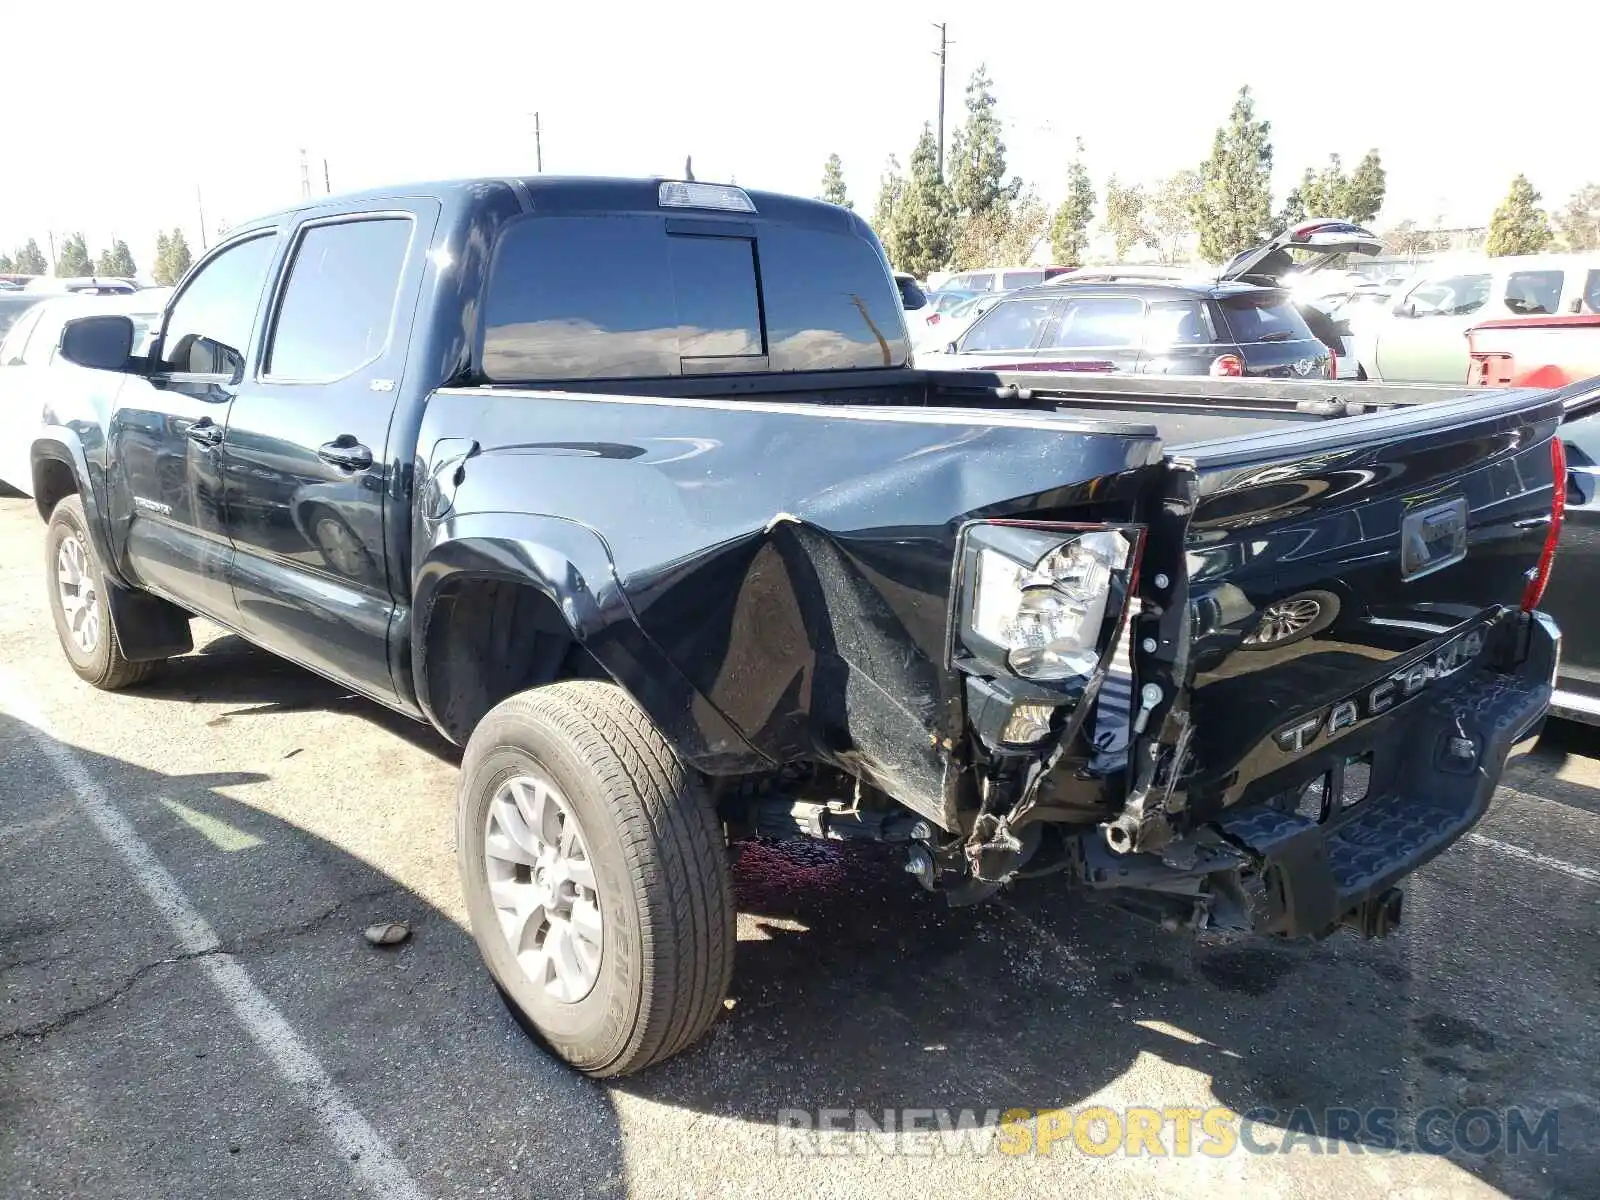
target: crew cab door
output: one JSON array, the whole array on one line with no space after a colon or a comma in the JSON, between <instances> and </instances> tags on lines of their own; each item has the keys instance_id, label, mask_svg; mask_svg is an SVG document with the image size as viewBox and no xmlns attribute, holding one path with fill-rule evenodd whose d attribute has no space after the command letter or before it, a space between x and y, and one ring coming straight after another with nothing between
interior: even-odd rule
<instances>
[{"instance_id":1,"label":"crew cab door","mask_svg":"<svg viewBox=\"0 0 1600 1200\"><path fill-rule=\"evenodd\" d=\"M232 407L224 450L227 530L235 551L232 580L239 629L253 640L295 661L380 698L395 695L387 644L402 553L389 547L402 538L409 462L395 461L389 436L422 274L439 208L432 201L414 201L306 218L288 233L289 243L272 295L259 362Z\"/></svg>"},{"instance_id":2,"label":"crew cab door","mask_svg":"<svg viewBox=\"0 0 1600 1200\"><path fill-rule=\"evenodd\" d=\"M279 246L276 230L251 232L218 248L190 273L166 309L149 376L127 376L108 424L111 539L129 577L192 610L232 625L234 604L227 572L232 555L223 521L220 450L232 404L243 381L267 276Z\"/></svg>"}]
</instances>

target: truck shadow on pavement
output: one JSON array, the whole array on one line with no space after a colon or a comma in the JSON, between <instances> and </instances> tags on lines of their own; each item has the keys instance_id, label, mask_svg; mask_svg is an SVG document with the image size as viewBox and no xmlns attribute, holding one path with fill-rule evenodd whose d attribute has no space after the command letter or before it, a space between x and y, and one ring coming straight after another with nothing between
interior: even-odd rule
<instances>
[{"instance_id":1,"label":"truck shadow on pavement","mask_svg":"<svg viewBox=\"0 0 1600 1200\"><path fill-rule=\"evenodd\" d=\"M205 641L202 630L196 626L196 652L166 661L155 678L140 688L140 696L184 702L200 701L232 705L209 722L214 728L259 716L298 711L317 710L351 712L447 762L459 762L461 752L428 725L357 695L320 676L256 646L237 635L225 633Z\"/></svg>"},{"instance_id":2,"label":"truck shadow on pavement","mask_svg":"<svg viewBox=\"0 0 1600 1200\"><path fill-rule=\"evenodd\" d=\"M1293 1145L1285 1131L1323 1134L1347 1158L1369 1140L1330 1112L1393 1109L1399 1143L1410 1144L1417 1114L1436 1105L1458 1113L1474 1107L1544 1110L1565 1085L1568 1098L1594 1092L1554 1031L1540 1037L1476 1020L1473 973L1499 968L1467 963L1468 981L1433 979L1412 966L1404 932L1388 943L1364 943L1344 935L1320 944L1216 943L1165 933L1108 904L1075 900L1043 880L1020 886L989 905L953 911L918 889L884 849L807 843L748 844L736 869L741 931L731 1009L703 1049L618 1086L653 1099L779 1125L800 1119L785 1110L852 1109L971 1109L984 1121L1008 1109L1073 1108L1140 1067L1110 1103L1154 1106L1223 1104L1238 1113L1259 1112L1253 1138L1269 1153ZM1513 1193L1580 1191L1600 1175L1596 1109L1582 1102L1559 1113L1561 1156L1448 1153L1456 1167ZM1578 967L1573 996L1586 995L1572 1024L1593 1024L1594 994L1577 990L1589 968Z\"/></svg>"},{"instance_id":3,"label":"truck shadow on pavement","mask_svg":"<svg viewBox=\"0 0 1600 1200\"><path fill-rule=\"evenodd\" d=\"M0 713L0 1119L0 1195L238 1196L345 1195L360 1190L344 1157L278 1073L274 1048L230 1008L199 961L216 952L233 957L428 1195L546 1194L535 1173L559 1164L563 1195L620 1197L626 1189L619 1126L606 1089L568 1071L527 1039L500 1003L468 935L445 912L337 844L223 793L266 781L261 774L170 775L75 747L70 752L215 931L220 950L188 953L135 879L136 872L97 828L30 728ZM405 921L413 936L393 950L369 946L361 930L377 921Z\"/></svg>"}]
</instances>

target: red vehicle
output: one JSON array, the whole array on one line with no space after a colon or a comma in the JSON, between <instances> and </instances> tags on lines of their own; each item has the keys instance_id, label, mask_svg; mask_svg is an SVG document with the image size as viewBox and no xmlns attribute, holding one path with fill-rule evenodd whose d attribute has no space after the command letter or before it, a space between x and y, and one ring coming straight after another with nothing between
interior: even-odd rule
<instances>
[{"instance_id":1,"label":"red vehicle","mask_svg":"<svg viewBox=\"0 0 1600 1200\"><path fill-rule=\"evenodd\" d=\"M1600 374L1600 313L1576 315L1539 315L1488 321L1467 331L1471 358L1468 383L1480 386L1554 388Z\"/></svg>"}]
</instances>

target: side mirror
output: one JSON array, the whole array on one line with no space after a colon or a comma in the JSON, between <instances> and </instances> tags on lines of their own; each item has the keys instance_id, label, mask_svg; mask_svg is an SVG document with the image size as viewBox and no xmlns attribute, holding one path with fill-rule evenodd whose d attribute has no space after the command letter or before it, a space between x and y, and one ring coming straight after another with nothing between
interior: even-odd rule
<instances>
[{"instance_id":1,"label":"side mirror","mask_svg":"<svg viewBox=\"0 0 1600 1200\"><path fill-rule=\"evenodd\" d=\"M1401 303L1394 308L1393 312L1395 316L1407 318L1415 318L1417 314L1415 303L1407 301Z\"/></svg>"},{"instance_id":2,"label":"side mirror","mask_svg":"<svg viewBox=\"0 0 1600 1200\"><path fill-rule=\"evenodd\" d=\"M951 355L954 355L958 353L958 347L957 342L953 341L947 344L944 349L944 353Z\"/></svg>"},{"instance_id":3,"label":"side mirror","mask_svg":"<svg viewBox=\"0 0 1600 1200\"><path fill-rule=\"evenodd\" d=\"M233 384L239 383L243 376L244 358L239 351L215 339L197 334L189 333L180 338L170 351L163 349L162 356L168 368L177 373L224 376Z\"/></svg>"},{"instance_id":4,"label":"side mirror","mask_svg":"<svg viewBox=\"0 0 1600 1200\"><path fill-rule=\"evenodd\" d=\"M72 364L90 369L134 373L132 355L134 340L134 327L130 317L119 315L98 315L68 320L64 325L60 347L60 356Z\"/></svg>"}]
</instances>

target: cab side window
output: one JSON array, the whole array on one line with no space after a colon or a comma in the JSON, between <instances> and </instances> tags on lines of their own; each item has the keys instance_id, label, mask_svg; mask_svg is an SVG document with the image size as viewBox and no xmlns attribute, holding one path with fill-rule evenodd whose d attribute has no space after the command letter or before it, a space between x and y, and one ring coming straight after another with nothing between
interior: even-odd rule
<instances>
[{"instance_id":1,"label":"cab side window","mask_svg":"<svg viewBox=\"0 0 1600 1200\"><path fill-rule=\"evenodd\" d=\"M1035 347L1056 306L1055 298L1006 301L998 304L975 323L961 342L960 349L962 353L1027 350Z\"/></svg>"},{"instance_id":2,"label":"cab side window","mask_svg":"<svg viewBox=\"0 0 1600 1200\"><path fill-rule=\"evenodd\" d=\"M412 222L407 218L387 217L325 223L305 228L294 251L265 362L264 376L282 381L325 381L343 377L376 360L388 345L398 293L412 235Z\"/></svg>"},{"instance_id":3,"label":"cab side window","mask_svg":"<svg viewBox=\"0 0 1600 1200\"><path fill-rule=\"evenodd\" d=\"M1518 315L1548 315L1558 312L1564 279L1561 270L1517 271L1508 278L1504 302L1507 309Z\"/></svg>"},{"instance_id":4,"label":"cab side window","mask_svg":"<svg viewBox=\"0 0 1600 1200\"><path fill-rule=\"evenodd\" d=\"M1487 302L1491 285L1491 276L1487 274L1455 276L1424 282L1410 292L1395 310L1395 315L1405 318L1421 318L1437 316L1470 314L1483 308Z\"/></svg>"},{"instance_id":5,"label":"cab side window","mask_svg":"<svg viewBox=\"0 0 1600 1200\"><path fill-rule=\"evenodd\" d=\"M161 342L160 367L164 372L236 376L242 371L265 278L275 250L276 236L268 233L234 244L204 264L169 309Z\"/></svg>"},{"instance_id":6,"label":"cab side window","mask_svg":"<svg viewBox=\"0 0 1600 1200\"><path fill-rule=\"evenodd\" d=\"M0 366L10 366L23 365L30 336L41 319L41 308L36 306L24 312L7 333L0 345Z\"/></svg>"}]
</instances>

